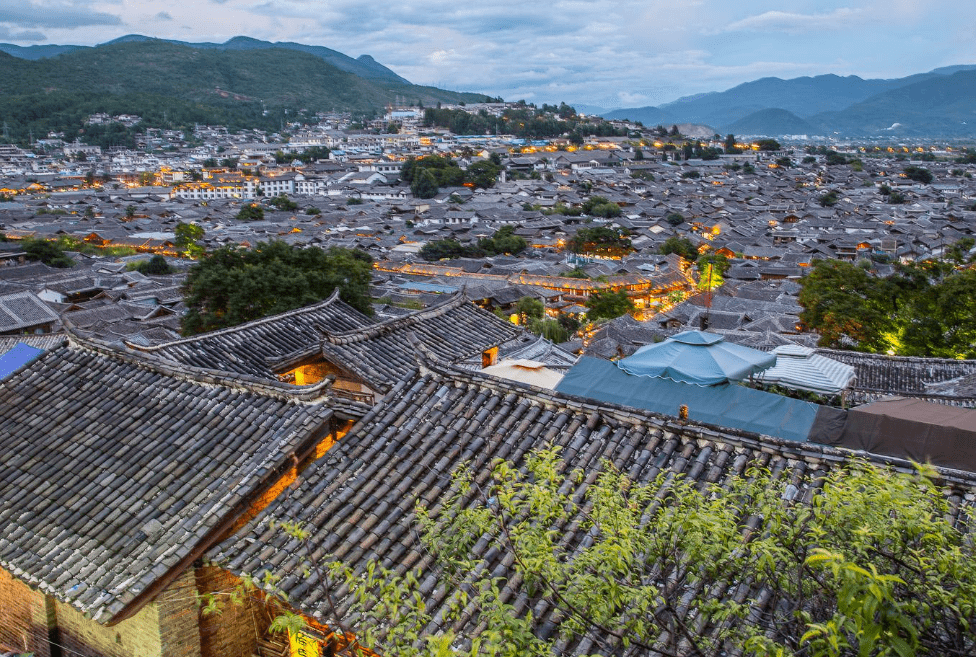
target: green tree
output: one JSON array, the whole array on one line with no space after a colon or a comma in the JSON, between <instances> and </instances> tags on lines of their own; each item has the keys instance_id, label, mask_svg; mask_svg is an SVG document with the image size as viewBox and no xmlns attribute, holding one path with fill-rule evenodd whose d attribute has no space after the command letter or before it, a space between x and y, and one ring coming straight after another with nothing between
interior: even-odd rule
<instances>
[{"instance_id":1,"label":"green tree","mask_svg":"<svg viewBox=\"0 0 976 657\"><path fill-rule=\"evenodd\" d=\"M365 252L334 247L326 251L315 247L299 248L279 241L258 244L250 250L234 247L224 247L208 254L190 268L184 288L187 311L182 324L183 335L189 335L231 326L314 303L326 298L338 287L342 300L365 313L371 315L370 283L372 275L372 260Z\"/></svg>"},{"instance_id":2,"label":"green tree","mask_svg":"<svg viewBox=\"0 0 976 657\"><path fill-rule=\"evenodd\" d=\"M432 198L437 195L439 190L436 178L429 170L423 168L415 177L411 185L411 191L415 197L423 199Z\"/></svg>"},{"instance_id":3,"label":"green tree","mask_svg":"<svg viewBox=\"0 0 976 657\"><path fill-rule=\"evenodd\" d=\"M510 226L505 226L500 229L490 238L481 238L475 244L465 245L453 239L438 240L425 244L418 254L427 261L433 261L466 257L483 257L504 254L516 255L528 247L525 239L514 234L514 228Z\"/></svg>"},{"instance_id":4,"label":"green tree","mask_svg":"<svg viewBox=\"0 0 976 657\"><path fill-rule=\"evenodd\" d=\"M54 242L38 238L25 238L20 242L28 260L39 261L49 266L59 268L69 268L74 266L75 262L65 254L64 249Z\"/></svg>"},{"instance_id":5,"label":"green tree","mask_svg":"<svg viewBox=\"0 0 976 657\"><path fill-rule=\"evenodd\" d=\"M777 151L781 149L781 144L774 139L760 139L757 143L761 151Z\"/></svg>"},{"instance_id":6,"label":"green tree","mask_svg":"<svg viewBox=\"0 0 976 657\"><path fill-rule=\"evenodd\" d=\"M805 326L820 333L820 346L845 348L853 346L861 350L883 352L891 348L893 331L895 326L892 314L894 310L891 300L883 286L865 270L850 263L836 260L818 260L813 263L810 273L800 281L801 289L798 300L803 309L799 316Z\"/></svg>"},{"instance_id":7,"label":"green tree","mask_svg":"<svg viewBox=\"0 0 976 657\"><path fill-rule=\"evenodd\" d=\"M726 137L724 143L724 150L726 154L736 154L742 151L736 147L736 142L734 134L729 133Z\"/></svg>"},{"instance_id":8,"label":"green tree","mask_svg":"<svg viewBox=\"0 0 976 657\"><path fill-rule=\"evenodd\" d=\"M294 201L284 194L279 194L279 195L268 200L267 203L281 211L294 211L298 209L298 204Z\"/></svg>"},{"instance_id":9,"label":"green tree","mask_svg":"<svg viewBox=\"0 0 976 657\"><path fill-rule=\"evenodd\" d=\"M839 194L835 191L831 190L820 196L818 199L818 201L822 207L831 207L835 205L839 202L840 198Z\"/></svg>"},{"instance_id":10,"label":"green tree","mask_svg":"<svg viewBox=\"0 0 976 657\"><path fill-rule=\"evenodd\" d=\"M909 166L904 168L903 173L906 177L914 181L919 182L924 184L928 184L932 182L934 178L932 173L927 169L915 166Z\"/></svg>"},{"instance_id":11,"label":"green tree","mask_svg":"<svg viewBox=\"0 0 976 657\"><path fill-rule=\"evenodd\" d=\"M832 166L842 165L847 164L848 161L846 157L832 150L827 150L825 161L827 165Z\"/></svg>"},{"instance_id":12,"label":"green tree","mask_svg":"<svg viewBox=\"0 0 976 657\"><path fill-rule=\"evenodd\" d=\"M205 232L202 227L194 223L190 223L178 222L174 229L175 239L174 247L183 255L192 258L196 258L202 255L206 250L198 244L199 240L203 239Z\"/></svg>"},{"instance_id":13,"label":"green tree","mask_svg":"<svg viewBox=\"0 0 976 657\"><path fill-rule=\"evenodd\" d=\"M567 247L571 252L581 254L591 254L615 256L622 256L634 250L629 238L625 237L620 230L604 226L599 226L594 228L582 228L567 242Z\"/></svg>"},{"instance_id":14,"label":"green tree","mask_svg":"<svg viewBox=\"0 0 976 657\"><path fill-rule=\"evenodd\" d=\"M587 318L593 321L604 319L612 319L633 311L636 308L624 289L619 291L612 291L594 292L587 299L585 304L588 309Z\"/></svg>"},{"instance_id":15,"label":"green tree","mask_svg":"<svg viewBox=\"0 0 976 657\"><path fill-rule=\"evenodd\" d=\"M722 254L711 253L699 255L696 261L696 266L699 273L699 288L704 290L709 288L714 289L720 287L724 281L724 276L730 265L728 259Z\"/></svg>"},{"instance_id":16,"label":"green tree","mask_svg":"<svg viewBox=\"0 0 976 657\"><path fill-rule=\"evenodd\" d=\"M665 219L670 226L677 226L685 222L685 217L681 214L676 212L668 213Z\"/></svg>"},{"instance_id":17,"label":"green tree","mask_svg":"<svg viewBox=\"0 0 976 657\"><path fill-rule=\"evenodd\" d=\"M520 299L515 305L515 311L520 316L520 325L526 325L532 320L540 320L544 318L545 312L545 306L544 302L537 298L527 296Z\"/></svg>"},{"instance_id":18,"label":"green tree","mask_svg":"<svg viewBox=\"0 0 976 657\"><path fill-rule=\"evenodd\" d=\"M259 221L264 219L264 209L259 203L249 203L242 206L235 217L237 220L244 221Z\"/></svg>"},{"instance_id":19,"label":"green tree","mask_svg":"<svg viewBox=\"0 0 976 657\"><path fill-rule=\"evenodd\" d=\"M689 239L672 236L667 239L659 248L659 252L664 255L675 253L683 257L684 259L692 262L697 260L699 254L696 246Z\"/></svg>"},{"instance_id":20,"label":"green tree","mask_svg":"<svg viewBox=\"0 0 976 657\"><path fill-rule=\"evenodd\" d=\"M152 256L149 260L140 261L134 268L141 273L148 276L157 275L164 275L173 273L175 271L167 262L164 256L157 254Z\"/></svg>"},{"instance_id":21,"label":"green tree","mask_svg":"<svg viewBox=\"0 0 976 657\"><path fill-rule=\"evenodd\" d=\"M486 189L494 186L503 168L489 159L471 164L465 173L465 181L472 184L478 188Z\"/></svg>"},{"instance_id":22,"label":"green tree","mask_svg":"<svg viewBox=\"0 0 976 657\"><path fill-rule=\"evenodd\" d=\"M134 218L136 210L135 206L130 204L126 206L124 211L126 219L130 219Z\"/></svg>"}]
</instances>

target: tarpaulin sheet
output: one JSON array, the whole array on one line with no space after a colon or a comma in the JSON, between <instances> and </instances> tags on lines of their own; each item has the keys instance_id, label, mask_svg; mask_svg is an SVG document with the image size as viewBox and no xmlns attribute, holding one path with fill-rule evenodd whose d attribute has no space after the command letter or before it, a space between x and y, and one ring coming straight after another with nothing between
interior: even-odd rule
<instances>
[{"instance_id":1,"label":"tarpaulin sheet","mask_svg":"<svg viewBox=\"0 0 976 657\"><path fill-rule=\"evenodd\" d=\"M698 331L687 331L657 343L643 346L632 355L617 362L617 367L631 375L645 377L664 377L675 381L699 385L712 385L734 381L740 381L776 364L776 356L765 352L725 341L721 335Z\"/></svg>"},{"instance_id":2,"label":"tarpaulin sheet","mask_svg":"<svg viewBox=\"0 0 976 657\"><path fill-rule=\"evenodd\" d=\"M849 411L846 424L840 436L828 443L852 449L902 458L944 467L976 472L976 410L939 404L912 398L894 397L854 408Z\"/></svg>"},{"instance_id":3,"label":"tarpaulin sheet","mask_svg":"<svg viewBox=\"0 0 976 657\"><path fill-rule=\"evenodd\" d=\"M14 372L33 361L45 352L43 349L36 348L23 343L17 343L14 347L5 353L0 354L0 381L4 380Z\"/></svg>"},{"instance_id":4,"label":"tarpaulin sheet","mask_svg":"<svg viewBox=\"0 0 976 657\"><path fill-rule=\"evenodd\" d=\"M559 392L647 410L677 417L681 405L688 405L689 419L714 425L753 432L795 441L806 442L820 407L816 404L802 401L733 384L710 386L691 385L660 378L629 375L611 362L584 356L564 377L555 389Z\"/></svg>"}]
</instances>

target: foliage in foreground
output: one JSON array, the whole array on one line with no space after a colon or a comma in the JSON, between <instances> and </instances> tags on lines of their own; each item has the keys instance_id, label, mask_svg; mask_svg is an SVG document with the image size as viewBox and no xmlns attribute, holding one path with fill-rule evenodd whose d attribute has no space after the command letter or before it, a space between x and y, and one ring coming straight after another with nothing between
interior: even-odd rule
<instances>
[{"instance_id":1,"label":"foliage in foreground","mask_svg":"<svg viewBox=\"0 0 976 657\"><path fill-rule=\"evenodd\" d=\"M369 290L372 272L372 260L365 252L333 247L326 251L315 247L300 248L278 241L258 244L251 250L235 247L225 247L209 253L190 269L184 289L187 311L182 324L183 335L190 335L232 326L314 303L327 298L337 287L340 291L340 298L362 312L372 314Z\"/></svg>"},{"instance_id":2,"label":"foliage in foreground","mask_svg":"<svg viewBox=\"0 0 976 657\"><path fill-rule=\"evenodd\" d=\"M976 563L967 528L950 524L947 499L924 468L911 476L856 461L836 468L821 482L801 481L759 469L705 487L667 472L646 483L636 483L607 463L599 474L566 471L555 447L532 453L523 469L498 461L489 478L462 468L455 475L451 493L433 507L417 506L423 544L440 567L448 600L440 626L478 627L474 634L459 636L452 630L424 634L432 619L421 592L419 570L399 575L372 564L362 573L335 562L316 577L331 590L346 586L352 603L348 618L332 617L330 624L346 633L346 619L355 617L357 641L345 647L345 654L363 654L362 646L390 655L552 655L558 638L589 638L593 652L620 655L710 656L738 646L747 655L770 657L907 657L911 655L972 655L976 649ZM535 636L534 608L561 619L558 636L546 641ZM510 580L492 575L503 561L517 574ZM291 525L287 532L300 542L308 541L307 531ZM295 627L302 619L291 614L279 625ZM583 496L578 495L584 480L591 482ZM325 567L310 561L309 571ZM530 597L519 603L517 590Z\"/></svg>"}]
</instances>

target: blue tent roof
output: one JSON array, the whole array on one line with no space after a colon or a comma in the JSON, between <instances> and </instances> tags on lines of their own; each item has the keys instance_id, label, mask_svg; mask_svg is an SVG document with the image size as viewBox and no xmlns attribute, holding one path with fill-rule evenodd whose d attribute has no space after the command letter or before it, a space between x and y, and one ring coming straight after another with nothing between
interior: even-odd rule
<instances>
[{"instance_id":1,"label":"blue tent roof","mask_svg":"<svg viewBox=\"0 0 976 657\"><path fill-rule=\"evenodd\" d=\"M17 343L14 347L0 356L0 381L4 380L14 372L41 356L45 351L42 349L36 348L23 343Z\"/></svg>"},{"instance_id":2,"label":"blue tent roof","mask_svg":"<svg viewBox=\"0 0 976 657\"><path fill-rule=\"evenodd\" d=\"M699 331L688 331L671 337L660 343L645 345L632 355L617 362L618 367L629 374L642 377L664 377L675 381L700 385L710 385L742 380L776 364L776 356L765 352L724 341L723 336Z\"/></svg>"},{"instance_id":3,"label":"blue tent roof","mask_svg":"<svg viewBox=\"0 0 976 657\"><path fill-rule=\"evenodd\" d=\"M819 410L819 405L733 384L723 384L711 386L690 385L661 378L631 376L608 361L583 356L555 388L560 392L647 410L677 417L681 404L689 407L689 419L714 425L743 430L795 441L806 442Z\"/></svg>"}]
</instances>

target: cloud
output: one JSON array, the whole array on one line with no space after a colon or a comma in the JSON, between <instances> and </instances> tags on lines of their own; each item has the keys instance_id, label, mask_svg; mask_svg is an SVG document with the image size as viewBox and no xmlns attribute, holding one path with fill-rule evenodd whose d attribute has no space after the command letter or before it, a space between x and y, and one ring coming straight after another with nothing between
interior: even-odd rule
<instances>
[{"instance_id":1,"label":"cloud","mask_svg":"<svg viewBox=\"0 0 976 657\"><path fill-rule=\"evenodd\" d=\"M8 41L31 42L41 42L46 40L46 37L43 33L35 31L23 31L15 32L1 25L0 26L0 39Z\"/></svg>"},{"instance_id":2,"label":"cloud","mask_svg":"<svg viewBox=\"0 0 976 657\"><path fill-rule=\"evenodd\" d=\"M161 11L155 15L154 19L162 21L172 21L173 17L169 13L165 11Z\"/></svg>"},{"instance_id":3,"label":"cloud","mask_svg":"<svg viewBox=\"0 0 976 657\"><path fill-rule=\"evenodd\" d=\"M798 33L803 32L825 30L842 30L850 28L850 21L864 13L862 9L854 9L843 7L828 13L816 14L805 14L777 11L770 11L733 22L718 30L722 32L756 31Z\"/></svg>"},{"instance_id":4,"label":"cloud","mask_svg":"<svg viewBox=\"0 0 976 657\"><path fill-rule=\"evenodd\" d=\"M14 5L9 4L0 8L0 22L23 27L70 28L86 26L113 25L122 25L120 16L92 10L90 5L79 3L68 3L64 2L50 3L34 2L27 0Z\"/></svg>"}]
</instances>

